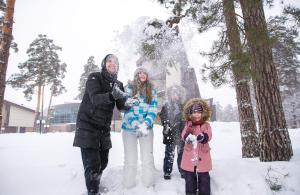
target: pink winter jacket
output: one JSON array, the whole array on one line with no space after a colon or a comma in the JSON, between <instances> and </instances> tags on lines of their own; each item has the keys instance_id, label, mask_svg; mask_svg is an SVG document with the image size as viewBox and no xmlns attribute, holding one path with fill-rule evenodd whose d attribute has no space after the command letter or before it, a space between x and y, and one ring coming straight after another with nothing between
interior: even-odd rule
<instances>
[{"instance_id":1,"label":"pink winter jacket","mask_svg":"<svg viewBox=\"0 0 300 195\"><path fill-rule=\"evenodd\" d=\"M197 159L199 159L197 161L193 162L194 156L194 152L193 145L191 144L185 143L181 164L182 169L190 172L194 172L194 165L196 164L197 168L197 172L207 172L211 170L212 168L212 161L211 159L209 142L205 144L198 143L196 150ZM204 132L208 134L209 140L210 141L212 137L212 132L210 124L207 122L204 123L196 126L192 126L193 130L193 134L197 136L198 134L199 136L200 132ZM183 138L186 132L187 127L191 126L193 122L190 121L186 122L186 123L181 135L182 139L185 139Z\"/></svg>"}]
</instances>

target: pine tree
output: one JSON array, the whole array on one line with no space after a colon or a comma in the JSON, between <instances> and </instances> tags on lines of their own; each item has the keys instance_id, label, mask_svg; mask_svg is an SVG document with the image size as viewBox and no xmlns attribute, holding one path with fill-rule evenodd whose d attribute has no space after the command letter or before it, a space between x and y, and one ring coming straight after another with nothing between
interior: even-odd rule
<instances>
[{"instance_id":1,"label":"pine tree","mask_svg":"<svg viewBox=\"0 0 300 195\"><path fill-rule=\"evenodd\" d=\"M277 70L279 79L280 91L283 103L283 107L288 126L288 127L292 128L296 128L299 124L297 124L297 119L299 122L299 117L300 113L297 113L298 108L300 108L300 103L299 99L300 81L299 77L300 73L300 62L298 58L300 54L300 44L297 40L299 36L298 27L291 22L290 18L285 15L279 16L270 18L268 24L269 33L272 39L272 48L274 60Z\"/></svg>"},{"instance_id":2,"label":"pine tree","mask_svg":"<svg viewBox=\"0 0 300 195\"><path fill-rule=\"evenodd\" d=\"M224 116L223 113L223 109L222 105L218 102L215 103L216 109L216 121L223 121Z\"/></svg>"},{"instance_id":3,"label":"pine tree","mask_svg":"<svg viewBox=\"0 0 300 195\"><path fill-rule=\"evenodd\" d=\"M300 8L294 7L296 6L289 5L287 6L285 6L284 10L284 14L293 18L296 22L299 27L300 25Z\"/></svg>"},{"instance_id":4,"label":"pine tree","mask_svg":"<svg viewBox=\"0 0 300 195\"><path fill-rule=\"evenodd\" d=\"M54 84L56 80L62 79L61 74L62 76L66 65L60 61L57 51L61 51L63 49L60 47L55 45L52 40L45 35L39 35L30 45L28 51L27 49L28 60L24 62L19 64L18 67L20 69L20 73L15 73L8 79L7 83L11 85L14 88L21 88L25 90L23 92L27 100L31 100L36 88L38 89L37 94L37 105L36 107L35 122L38 118L38 114L40 110L40 102L41 98L42 90L45 86ZM34 122L34 127L36 127L35 124Z\"/></svg>"},{"instance_id":5,"label":"pine tree","mask_svg":"<svg viewBox=\"0 0 300 195\"><path fill-rule=\"evenodd\" d=\"M143 58L147 60L151 60L157 62L162 61L172 66L174 60L174 56L172 60L171 54L179 54L182 48L177 47L180 42L177 29L173 29L168 27L163 21L156 19L151 19L146 22L143 28L143 35L140 39L137 51Z\"/></svg>"},{"instance_id":6,"label":"pine tree","mask_svg":"<svg viewBox=\"0 0 300 195\"><path fill-rule=\"evenodd\" d=\"M238 29L238 25L236 19L234 4L234 0L223 0L223 7L226 24L226 32L228 39L228 43L230 50L230 59L232 63L231 67L235 86L236 92L240 123L240 127L242 144L242 157L257 157L259 154L259 148L257 147L258 143L258 135L255 122L252 104L251 103L249 80L248 74L243 72L247 67L249 65L241 60L243 54L242 45L240 39L240 34Z\"/></svg>"},{"instance_id":7,"label":"pine tree","mask_svg":"<svg viewBox=\"0 0 300 195\"><path fill-rule=\"evenodd\" d=\"M256 72L253 80L258 112L260 148L260 160L263 161L290 160L293 154L292 147L287 128L283 110L282 103L279 90L278 79L276 68L272 55L271 44L269 37L263 8L263 4L261 0L240 0L244 21L244 25L249 48L249 52L251 57L251 69Z\"/></svg>"},{"instance_id":8,"label":"pine tree","mask_svg":"<svg viewBox=\"0 0 300 195\"><path fill-rule=\"evenodd\" d=\"M14 12L15 0L7 0L5 9L5 13L4 17L1 22L0 52L0 121L2 121L2 110L4 98L5 86L6 75L8 59L9 57L9 50L12 42L12 38L13 20ZM4 6L4 5L3 1L0 1L0 6L2 11ZM0 122L0 130L1 128L2 122Z\"/></svg>"},{"instance_id":9,"label":"pine tree","mask_svg":"<svg viewBox=\"0 0 300 195\"><path fill-rule=\"evenodd\" d=\"M53 77L53 78L49 84L51 85L50 90L51 91L50 98L48 106L47 115L45 122L46 125L49 125L50 107L51 109L52 103L52 98L57 96L61 94L66 92L66 89L64 85L63 87L62 80L63 80L65 76L66 68L67 65L64 63L63 63L56 68L55 73L56 71L55 77Z\"/></svg>"},{"instance_id":10,"label":"pine tree","mask_svg":"<svg viewBox=\"0 0 300 195\"><path fill-rule=\"evenodd\" d=\"M281 96L283 100L288 96L290 96L295 93L300 83L298 76L300 69L300 62L298 58L300 54L300 43L296 40L299 36L298 28L294 25L288 26L289 20L286 16L277 16L275 17L271 17L268 22L268 26L269 34L271 38L272 42L272 49L274 60L276 67L278 73Z\"/></svg>"},{"instance_id":11,"label":"pine tree","mask_svg":"<svg viewBox=\"0 0 300 195\"><path fill-rule=\"evenodd\" d=\"M4 21L4 15L6 7L6 5L4 1L2 0L0 0L0 39L4 38L3 37L3 33L2 33ZM14 52L18 52L18 50L17 43L13 41L14 37L13 39L13 35L11 35L12 37L10 38L12 38L10 46L11 50L12 48Z\"/></svg>"},{"instance_id":12,"label":"pine tree","mask_svg":"<svg viewBox=\"0 0 300 195\"><path fill-rule=\"evenodd\" d=\"M76 97L75 99L77 99L82 100L85 90L85 86L88 76L93 72L95 72L100 71L99 66L95 64L94 56L90 56L87 61L87 64L84 65L84 71L81 75L79 83L79 88L78 86L79 93Z\"/></svg>"},{"instance_id":13,"label":"pine tree","mask_svg":"<svg viewBox=\"0 0 300 195\"><path fill-rule=\"evenodd\" d=\"M299 128L300 126L300 90L300 86L299 86L297 91L292 95L287 97L286 98L283 102L283 105L287 122L287 123L289 126L289 128ZM300 73L298 76L299 76L298 78L300 77Z\"/></svg>"}]
</instances>

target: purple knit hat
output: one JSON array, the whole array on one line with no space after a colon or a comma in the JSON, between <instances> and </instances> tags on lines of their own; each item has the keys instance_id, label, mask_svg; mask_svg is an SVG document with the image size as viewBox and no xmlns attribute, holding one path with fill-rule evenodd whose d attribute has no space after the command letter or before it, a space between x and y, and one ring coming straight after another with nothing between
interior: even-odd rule
<instances>
[{"instance_id":1,"label":"purple knit hat","mask_svg":"<svg viewBox=\"0 0 300 195\"><path fill-rule=\"evenodd\" d=\"M198 112L198 113L202 113L203 112L203 108L202 105L196 104L194 105L190 108L190 114Z\"/></svg>"}]
</instances>

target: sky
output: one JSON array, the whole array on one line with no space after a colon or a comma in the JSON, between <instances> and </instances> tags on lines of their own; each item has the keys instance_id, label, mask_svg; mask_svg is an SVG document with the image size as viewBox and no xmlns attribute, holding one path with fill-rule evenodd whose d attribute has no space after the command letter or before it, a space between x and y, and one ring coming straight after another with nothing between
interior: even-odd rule
<instances>
[{"instance_id":1,"label":"sky","mask_svg":"<svg viewBox=\"0 0 300 195\"><path fill-rule=\"evenodd\" d=\"M130 25L140 17L145 16L166 20L170 14L164 7L160 5L154 0L111 0L107 1L89 0L26 0L26 1L16 1L15 10L13 31L14 41L18 43L19 52L15 54L12 50L10 54L6 78L8 79L11 74L20 72L16 65L27 60L26 51L33 40L37 38L38 34L46 34L48 38L53 39L55 44L62 47L62 51L58 53L62 62L67 63L67 71L65 79L63 82L67 89L67 93L61 95L53 99L53 105L68 102L72 102L78 93L78 87L80 76L89 56L95 56L96 64L99 64L104 56L109 53L114 53L118 54L118 43L114 42L116 35L123 31L126 25ZM189 23L185 23L181 25L181 31L188 58L191 66L195 67L201 96L204 98L213 98L225 107L228 104L236 105L235 89L227 86L216 89L209 83L204 83L201 79L199 67L207 60L199 56L199 51L208 50L216 34L212 33L199 36L196 26ZM135 61L138 57L129 55L125 58L120 58L120 68L119 79L125 83L131 78L135 68ZM10 86L6 86L5 99L34 109L36 105L36 95L34 95L32 101L26 101L21 90L12 89ZM45 105L48 105L49 97L49 90L45 90Z\"/></svg>"},{"instance_id":2,"label":"sky","mask_svg":"<svg viewBox=\"0 0 300 195\"><path fill-rule=\"evenodd\" d=\"M0 154L1 158L0 165L0 195L85 195L84 172L81 159L80 149L72 146L74 136L74 132L65 132L63 133L54 133L40 134L36 133L0 134ZM239 123L233 122L230 123L218 122L211 123L213 134L212 139L210 143L213 169L210 171L212 195L300 195L300 129L290 129L289 134L291 139L294 155L290 161L265 162L260 162L258 158L247 159L241 157L241 143L239 127ZM155 174L155 187L151 188L145 188L141 182L141 163L138 164L137 179L137 186L130 189L124 189L122 185L123 164L124 160L123 145L121 133L115 132L111 134L113 147L110 151L108 167L104 171L101 186L106 186L109 190L105 195L179 195L184 195L185 184L177 169L177 165L174 162L171 180L164 180L162 171L164 154L164 146L162 143L162 127L155 124L154 131L154 160L156 169ZM272 192L265 178L272 178L271 181L281 185L282 189L278 192Z\"/></svg>"},{"instance_id":3,"label":"sky","mask_svg":"<svg viewBox=\"0 0 300 195\"><path fill-rule=\"evenodd\" d=\"M68 65L67 70L66 77L63 83L66 87L68 92L53 99L53 104L58 104L66 102L71 102L78 93L78 85L81 73L83 72L83 65L86 63L89 56L95 56L96 63L99 64L104 56L108 53L115 52L116 44L113 40L118 33L122 32L125 26L129 25L142 16L146 16L153 17L164 20L168 19L169 14L167 10L152 0L112 0L108 1L86 0L87 1L79 0L75 1L67 0L28 0L16 2L13 31L14 39L18 44L19 52L15 53L11 51L7 73L7 78L14 73L19 72L17 67L18 63L23 62L27 60L26 50L28 49L30 43L36 38L38 34L46 34L49 38L53 39L55 44L61 46L63 51L59 53L60 59ZM21 90L16 90L7 85L5 96L7 100L33 108L35 108L36 102L36 97L34 96L31 102L26 101ZM199 47L193 34L187 33L186 36L187 41L185 42L191 55L188 54L191 65L195 66L199 65L197 60L193 60L199 51ZM199 76L198 81L202 97L220 97L226 91L222 90L215 90L210 86L202 83ZM120 70L119 77L121 81L125 82L129 79L128 72L123 73L126 62L120 61ZM229 93L226 102L223 97L218 99L221 103L226 104L235 102L234 90L228 89ZM48 104L48 91L45 91L45 105ZM130 72L134 72L134 65ZM130 63L136 59L131 59Z\"/></svg>"}]
</instances>

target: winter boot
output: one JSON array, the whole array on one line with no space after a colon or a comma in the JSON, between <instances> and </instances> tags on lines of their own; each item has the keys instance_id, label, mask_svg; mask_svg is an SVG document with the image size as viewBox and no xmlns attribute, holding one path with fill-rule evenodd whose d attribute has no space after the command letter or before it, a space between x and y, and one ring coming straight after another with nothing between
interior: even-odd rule
<instances>
[{"instance_id":1,"label":"winter boot","mask_svg":"<svg viewBox=\"0 0 300 195\"><path fill-rule=\"evenodd\" d=\"M166 180L170 180L171 178L171 174L169 173L164 173L164 179Z\"/></svg>"},{"instance_id":2,"label":"winter boot","mask_svg":"<svg viewBox=\"0 0 300 195\"><path fill-rule=\"evenodd\" d=\"M185 177L185 176L184 172L180 172L181 178L184 179Z\"/></svg>"},{"instance_id":3,"label":"winter boot","mask_svg":"<svg viewBox=\"0 0 300 195\"><path fill-rule=\"evenodd\" d=\"M88 195L101 195L100 192L89 192Z\"/></svg>"}]
</instances>

